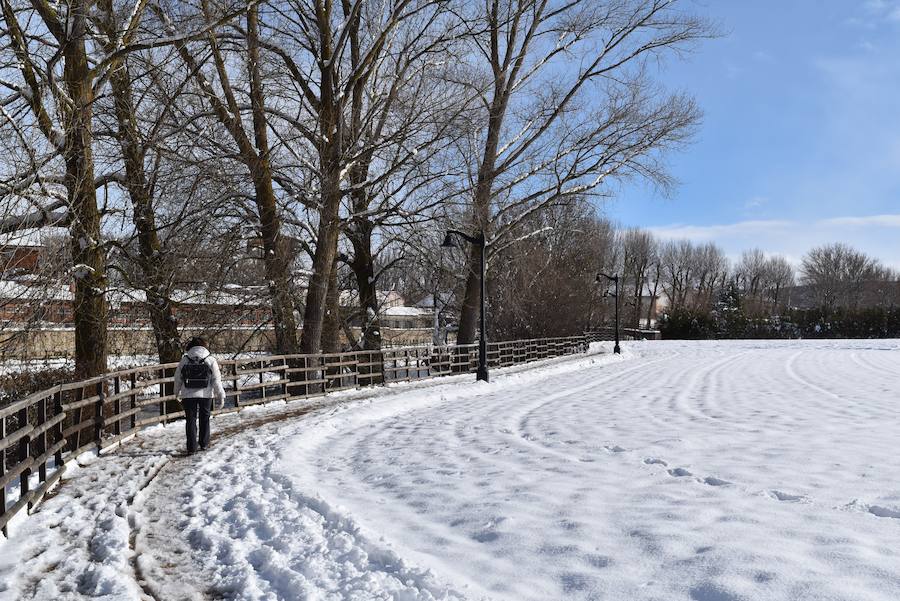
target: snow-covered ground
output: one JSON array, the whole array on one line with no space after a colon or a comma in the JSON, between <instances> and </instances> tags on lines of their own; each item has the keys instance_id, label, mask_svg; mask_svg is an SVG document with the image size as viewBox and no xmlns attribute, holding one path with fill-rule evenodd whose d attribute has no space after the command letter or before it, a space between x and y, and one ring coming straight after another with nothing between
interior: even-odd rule
<instances>
[{"instance_id":1,"label":"snow-covered ground","mask_svg":"<svg viewBox=\"0 0 900 601\"><path fill-rule=\"evenodd\" d=\"M184 457L179 425L149 430L111 454L84 462L37 514L16 523L10 540L0 544L0 599L292 599L695 600L900 600L900 453L900 341L805 341L801 342L627 342L622 358L604 354L553 361L540 367L494 372L491 384L472 383L469 376L346 394L320 401L249 410L215 419L213 447L204 454Z\"/></svg>"}]
</instances>

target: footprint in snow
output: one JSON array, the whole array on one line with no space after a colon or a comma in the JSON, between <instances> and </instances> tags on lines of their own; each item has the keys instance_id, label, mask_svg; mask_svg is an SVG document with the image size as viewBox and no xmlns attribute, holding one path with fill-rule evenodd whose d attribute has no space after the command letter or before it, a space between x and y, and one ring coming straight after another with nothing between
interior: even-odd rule
<instances>
[{"instance_id":1,"label":"footprint in snow","mask_svg":"<svg viewBox=\"0 0 900 601\"><path fill-rule=\"evenodd\" d=\"M887 518L900 519L900 510L876 505L873 505L868 508L869 513L878 517Z\"/></svg>"},{"instance_id":2,"label":"footprint in snow","mask_svg":"<svg viewBox=\"0 0 900 601\"><path fill-rule=\"evenodd\" d=\"M806 497L802 495L796 495L787 493L777 490L770 490L770 495L774 498L780 501L787 502L798 502L805 501Z\"/></svg>"},{"instance_id":3,"label":"footprint in snow","mask_svg":"<svg viewBox=\"0 0 900 601\"><path fill-rule=\"evenodd\" d=\"M668 465L666 462L660 459L656 458L645 458L643 461L644 464L651 465L661 465L665 467Z\"/></svg>"},{"instance_id":4,"label":"footprint in snow","mask_svg":"<svg viewBox=\"0 0 900 601\"><path fill-rule=\"evenodd\" d=\"M618 445L614 445L616 446L606 446L604 447L608 452L613 453L618 453L625 452L628 450Z\"/></svg>"},{"instance_id":5,"label":"footprint in snow","mask_svg":"<svg viewBox=\"0 0 900 601\"><path fill-rule=\"evenodd\" d=\"M690 597L693 601L738 601L738 597L712 583L703 583L694 587L689 591Z\"/></svg>"},{"instance_id":6,"label":"footprint in snow","mask_svg":"<svg viewBox=\"0 0 900 601\"><path fill-rule=\"evenodd\" d=\"M676 477L683 477L692 476L691 472L684 468L680 468L669 469L668 472L671 476Z\"/></svg>"},{"instance_id":7,"label":"footprint in snow","mask_svg":"<svg viewBox=\"0 0 900 601\"><path fill-rule=\"evenodd\" d=\"M714 477L707 477L702 481L706 484L712 486L723 486L731 484L731 482Z\"/></svg>"},{"instance_id":8,"label":"footprint in snow","mask_svg":"<svg viewBox=\"0 0 900 601\"><path fill-rule=\"evenodd\" d=\"M495 541L501 536L498 533L490 531L480 531L482 532L477 532L472 535L472 538L478 542L483 543L487 543Z\"/></svg>"}]
</instances>

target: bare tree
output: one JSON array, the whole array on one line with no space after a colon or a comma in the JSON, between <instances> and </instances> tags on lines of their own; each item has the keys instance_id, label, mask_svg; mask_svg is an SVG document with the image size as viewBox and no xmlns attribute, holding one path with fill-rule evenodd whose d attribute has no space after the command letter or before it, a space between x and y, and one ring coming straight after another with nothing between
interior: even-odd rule
<instances>
[{"instance_id":1,"label":"bare tree","mask_svg":"<svg viewBox=\"0 0 900 601\"><path fill-rule=\"evenodd\" d=\"M621 234L622 258L623 256L622 268L623 288L630 291L631 298L628 305L627 322L633 327L640 327L642 313L644 293L646 291L651 268L655 259L657 243L650 232L632 227Z\"/></svg>"},{"instance_id":2,"label":"bare tree","mask_svg":"<svg viewBox=\"0 0 900 601\"><path fill-rule=\"evenodd\" d=\"M379 115L389 116L392 112L362 110L374 99L364 97L373 79L385 74L380 71L398 25L441 5L437 0L394 0L383 4L345 0L337 7L331 2L307 0L286 0L272 3L267 28L273 39L260 42L261 47L281 61L285 73L284 91L291 90L298 103L290 110L277 111L277 117L297 132L296 141L308 147L293 152L314 175L314 211L317 221L310 277L304 306L303 331L300 346L303 352L315 352L321 347L323 323L327 309L328 288L338 256L338 243L342 229L341 208L346 191L341 182L349 176L352 189L366 185L372 159L371 148L365 139L367 134L374 133L372 141L377 147L382 141L383 124L378 126ZM382 106L394 102L376 98L374 104ZM375 87L379 93L386 88Z\"/></svg>"},{"instance_id":3,"label":"bare tree","mask_svg":"<svg viewBox=\"0 0 900 601\"><path fill-rule=\"evenodd\" d=\"M782 293L786 289L794 285L796 277L794 267L784 257L778 256L772 256L766 260L764 268L764 292L768 296L772 303L772 313L775 314L779 311L779 303L783 303Z\"/></svg>"},{"instance_id":4,"label":"bare tree","mask_svg":"<svg viewBox=\"0 0 900 601\"><path fill-rule=\"evenodd\" d=\"M879 269L880 265L877 260L842 243L833 243L811 249L802 259L801 274L802 282L811 287L815 299L822 309L829 312L839 306L850 309L855 309L859 306L864 283L884 276L885 272Z\"/></svg>"},{"instance_id":5,"label":"bare tree","mask_svg":"<svg viewBox=\"0 0 900 601\"><path fill-rule=\"evenodd\" d=\"M477 93L481 104L471 142L459 150L467 158L473 158L470 176L471 212L467 218L473 230L484 232L497 245L516 230L519 222L548 206L574 196L592 193L610 178L631 175L646 177L663 186L669 183L658 157L660 151L686 140L699 116L693 101L683 96L658 97L649 82L647 60L660 57L710 33L704 22L678 11L672 0L619 0L603 1L499 0L470 6L465 18L472 31L472 57L457 69L457 79ZM461 314L459 340L467 344L475 339L480 290L478 270L481 248L473 245L469 259L469 272Z\"/></svg>"},{"instance_id":6,"label":"bare tree","mask_svg":"<svg viewBox=\"0 0 900 601\"><path fill-rule=\"evenodd\" d=\"M597 284L595 280L598 271L611 271L618 262L619 249L616 243L616 232L611 223L596 216L593 209L584 201L558 205L536 214L521 223L521 231L529 233L528 237L509 244L491 256L491 277L488 281L491 335L504 338L527 338L574 335L613 317L614 297L605 294L606 286Z\"/></svg>"},{"instance_id":7,"label":"bare tree","mask_svg":"<svg viewBox=\"0 0 900 601\"><path fill-rule=\"evenodd\" d=\"M743 252L740 260L735 267L735 279L737 280L740 291L746 296L755 298L759 296L764 283L764 279L766 274L766 257L762 250L756 248Z\"/></svg>"},{"instance_id":8,"label":"bare tree","mask_svg":"<svg viewBox=\"0 0 900 601\"><path fill-rule=\"evenodd\" d=\"M391 232L399 226L416 227L429 218L431 208L437 206L445 196L435 185L442 173L434 169L434 156L453 139L455 118L467 108L466 97L436 75L435 63L451 56L461 25L448 19L448 5L438 3L423 8L414 16L405 18L385 44L384 57L368 75L355 81L344 128L346 141L344 155L349 167L349 188L344 232L350 244L348 263L354 273L362 315L373 316L365 321L362 338L364 348L375 349L381 345L376 292L380 274L376 269L377 249L373 247L373 234ZM351 70L358 69L363 58L360 26L351 29L349 66Z\"/></svg>"},{"instance_id":9,"label":"bare tree","mask_svg":"<svg viewBox=\"0 0 900 601\"><path fill-rule=\"evenodd\" d=\"M95 86L102 83L109 63L89 54L94 48L91 37L89 12L92 4L84 0L74 0L58 8L42 0L36 0L14 6L11 0L2 0L2 9L9 45L16 57L21 84L11 85L30 110L30 120L49 145L42 160L33 162L34 171L21 176L35 183L45 175L44 166L55 164L57 156L65 164L65 175L61 178L67 194L64 202L50 202L39 207L45 211L66 208L65 221L69 227L75 284L74 307L76 358L76 377L88 377L106 370L107 349L106 257L100 229L101 212L97 202L93 152L93 105L96 93ZM128 45L142 11L138 10L122 33L117 45L122 48Z\"/></svg>"},{"instance_id":10,"label":"bare tree","mask_svg":"<svg viewBox=\"0 0 900 601\"><path fill-rule=\"evenodd\" d=\"M696 245L689 241L669 241L663 245L660 254L660 280L671 309L708 309L712 304L718 292L725 284L729 274L728 263L723 251L713 243Z\"/></svg>"},{"instance_id":11,"label":"bare tree","mask_svg":"<svg viewBox=\"0 0 900 601\"><path fill-rule=\"evenodd\" d=\"M201 2L201 14L207 34L204 41L192 46L187 41L176 46L186 68L195 80L197 89L234 142L237 157L246 167L253 185L254 197L260 236L263 244L263 260L270 296L277 349L283 353L296 352L298 348L296 323L291 285L289 246L283 235L282 222L274 185L269 129L260 55L259 3L250 1L246 6L244 29L238 29L244 45L237 48L236 53L243 55L244 77L238 86L234 79L236 70L231 65L217 30L230 21L231 6L213 6L209 0ZM200 53L194 46L202 48L213 64L215 76L207 75L197 57ZM169 32L176 32L172 16L156 6L157 14ZM249 116L250 132L245 121Z\"/></svg>"},{"instance_id":12,"label":"bare tree","mask_svg":"<svg viewBox=\"0 0 900 601\"><path fill-rule=\"evenodd\" d=\"M131 200L131 216L137 237L137 262L140 267L139 287L143 292L154 335L159 361L163 363L176 362L181 354L178 326L170 296L171 273L168 268L159 234L153 188L146 166L148 148L140 130L137 107L134 97L133 80L128 56L123 56L110 65L109 79L120 153L124 167L123 185ZM103 47L107 53L115 53L119 34L123 30L122 15L115 10L111 0L100 0L97 21ZM167 104L148 107L146 102L142 108L154 112L158 124L166 113ZM176 101L177 96L168 102Z\"/></svg>"}]
</instances>

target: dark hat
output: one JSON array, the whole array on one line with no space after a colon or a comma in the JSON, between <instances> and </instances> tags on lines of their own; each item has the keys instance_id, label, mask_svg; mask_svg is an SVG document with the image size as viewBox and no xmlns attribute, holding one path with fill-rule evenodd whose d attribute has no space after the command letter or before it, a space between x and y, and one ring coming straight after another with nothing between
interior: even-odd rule
<instances>
[{"instance_id":1,"label":"dark hat","mask_svg":"<svg viewBox=\"0 0 900 601\"><path fill-rule=\"evenodd\" d=\"M208 348L207 343L204 338L198 336L190 338L186 345L186 352L192 348L197 347L201 347Z\"/></svg>"}]
</instances>

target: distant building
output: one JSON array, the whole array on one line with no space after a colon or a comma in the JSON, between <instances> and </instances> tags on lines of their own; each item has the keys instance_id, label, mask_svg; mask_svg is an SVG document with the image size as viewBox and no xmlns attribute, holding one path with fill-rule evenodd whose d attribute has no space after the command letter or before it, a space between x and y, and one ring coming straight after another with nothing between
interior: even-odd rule
<instances>
[{"instance_id":1,"label":"distant building","mask_svg":"<svg viewBox=\"0 0 900 601\"><path fill-rule=\"evenodd\" d=\"M62 228L51 227L40 229L26 229L0 235L0 271L4 278L38 274L43 266L41 263L44 256L44 249L49 239L67 236L69 232Z\"/></svg>"}]
</instances>

